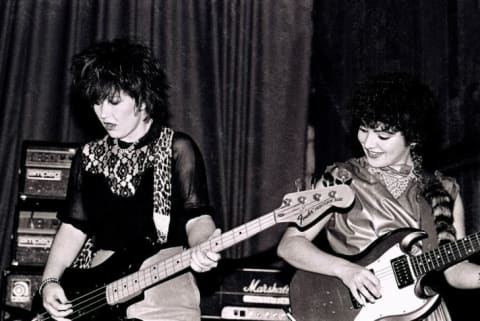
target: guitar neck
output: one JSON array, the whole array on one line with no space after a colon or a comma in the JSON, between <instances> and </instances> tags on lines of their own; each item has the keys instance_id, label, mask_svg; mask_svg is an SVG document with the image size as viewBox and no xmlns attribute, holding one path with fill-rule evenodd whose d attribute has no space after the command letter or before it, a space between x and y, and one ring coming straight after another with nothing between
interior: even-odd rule
<instances>
[{"instance_id":1,"label":"guitar neck","mask_svg":"<svg viewBox=\"0 0 480 321\"><path fill-rule=\"evenodd\" d=\"M297 226L302 227L312 223L330 208L334 206L344 208L351 205L354 200L354 193L347 185L341 184L335 186L291 193L285 195L282 201L282 206L271 212L213 238L160 262L151 265L111 283L106 286L107 303L112 304L121 303L140 294L146 289L189 267L191 263L191 256L193 251L211 250L215 252L219 252L245 240L281 222L295 222Z\"/></svg>"},{"instance_id":2,"label":"guitar neck","mask_svg":"<svg viewBox=\"0 0 480 321\"><path fill-rule=\"evenodd\" d=\"M186 250L165 260L151 265L115 281L107 285L107 296L109 303L113 303L122 302L139 294L144 290L189 267L191 262L191 255L193 251L200 250L210 250L219 252L245 240L276 224L275 212L271 212L206 241L192 248Z\"/></svg>"},{"instance_id":3,"label":"guitar neck","mask_svg":"<svg viewBox=\"0 0 480 321\"><path fill-rule=\"evenodd\" d=\"M479 252L480 252L480 232L468 236L460 240L454 242L450 242L430 251L420 255L411 257L415 273L418 276L425 274L431 271L440 271L445 269L454 264L466 259L471 256Z\"/></svg>"}]
</instances>

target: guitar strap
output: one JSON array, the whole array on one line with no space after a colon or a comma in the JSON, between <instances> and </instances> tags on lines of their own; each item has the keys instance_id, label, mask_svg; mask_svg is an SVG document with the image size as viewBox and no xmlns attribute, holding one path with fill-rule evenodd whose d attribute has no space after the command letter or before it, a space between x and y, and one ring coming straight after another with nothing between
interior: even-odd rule
<instances>
[{"instance_id":1,"label":"guitar strap","mask_svg":"<svg viewBox=\"0 0 480 321\"><path fill-rule=\"evenodd\" d=\"M427 229L431 229L433 224L433 230L432 234L437 236L435 247L439 244L441 245L456 240L456 231L453 225L453 211L454 201L458 193L458 186L455 181L451 178L444 177L438 170L434 175L425 175L424 182L422 182L422 199L426 200L429 206L429 210L421 211L422 228Z\"/></svg>"},{"instance_id":2,"label":"guitar strap","mask_svg":"<svg viewBox=\"0 0 480 321\"><path fill-rule=\"evenodd\" d=\"M429 251L436 248L440 245L451 241L455 241L455 237L456 233L453 224L453 204L454 194L457 193L454 182L450 189L446 188L443 183L446 179L438 171L434 175L423 172L423 178L418 182L419 188L410 189L409 193L416 193L408 196L411 199L417 199L420 207L419 220L419 227L427 233L428 237L422 241L423 251Z\"/></svg>"},{"instance_id":3,"label":"guitar strap","mask_svg":"<svg viewBox=\"0 0 480 321\"><path fill-rule=\"evenodd\" d=\"M420 228L428 233L428 238L422 241L423 247L423 251L430 251L436 248L440 245L447 242L455 240L455 229L453 225L453 197L456 192L456 188L447 190L442 182L442 175L438 172L434 175L424 174L424 180L421 184L420 191L416 190L419 195L424 197L418 197L421 206L420 215ZM443 274L439 273L431 273L424 279L424 291L432 295L442 291L441 284L444 284L443 278Z\"/></svg>"},{"instance_id":4,"label":"guitar strap","mask_svg":"<svg viewBox=\"0 0 480 321\"><path fill-rule=\"evenodd\" d=\"M420 207L420 228L425 231L428 235L428 237L422 241L423 248L423 252L432 250L438 246L438 238L433 217L432 209L429 203L423 197L419 197ZM413 192L418 193L418 190Z\"/></svg>"}]
</instances>

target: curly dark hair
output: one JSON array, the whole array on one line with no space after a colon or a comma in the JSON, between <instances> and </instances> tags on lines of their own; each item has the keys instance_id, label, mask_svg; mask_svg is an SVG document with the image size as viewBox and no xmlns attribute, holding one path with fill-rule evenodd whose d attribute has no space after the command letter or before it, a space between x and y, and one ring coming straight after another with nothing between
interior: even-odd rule
<instances>
[{"instance_id":1,"label":"curly dark hair","mask_svg":"<svg viewBox=\"0 0 480 321\"><path fill-rule=\"evenodd\" d=\"M145 102L147 114L153 119L162 123L166 121L168 105L168 81L159 61L148 47L138 42L134 42L128 39L117 39L110 41L101 42L73 56L71 71L73 78L73 91L83 99L90 107L107 99L111 99L122 90L134 99L137 106Z\"/></svg>"},{"instance_id":2,"label":"curly dark hair","mask_svg":"<svg viewBox=\"0 0 480 321\"><path fill-rule=\"evenodd\" d=\"M360 86L355 93L351 102L354 131L360 126L365 126L369 128L377 128L381 126L382 130L393 132L401 131L404 136L407 144L414 143L421 146L425 143L429 135L428 130L436 105L435 99L431 90L412 75L405 73L395 72L397 73L386 73L373 77Z\"/></svg>"}]
</instances>

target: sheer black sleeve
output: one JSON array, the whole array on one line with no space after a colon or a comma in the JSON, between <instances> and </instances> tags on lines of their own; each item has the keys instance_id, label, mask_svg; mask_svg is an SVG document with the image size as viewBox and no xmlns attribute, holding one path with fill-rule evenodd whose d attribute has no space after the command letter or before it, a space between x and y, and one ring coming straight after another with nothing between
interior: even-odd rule
<instances>
[{"instance_id":1,"label":"sheer black sleeve","mask_svg":"<svg viewBox=\"0 0 480 321\"><path fill-rule=\"evenodd\" d=\"M205 168L202 156L199 149L193 140L187 135L180 132L176 132L173 141L173 151L172 174L173 185L175 189L173 194L174 202L184 213L187 220L200 215L207 214L212 214L212 209L209 204L208 192Z\"/></svg>"},{"instance_id":2,"label":"sheer black sleeve","mask_svg":"<svg viewBox=\"0 0 480 321\"><path fill-rule=\"evenodd\" d=\"M60 210L57 217L63 222L71 224L82 231L87 234L89 233L88 223L88 219L84 210L83 207L81 192L82 184L82 149L79 148L72 161L68 185L66 201L64 206Z\"/></svg>"}]
</instances>

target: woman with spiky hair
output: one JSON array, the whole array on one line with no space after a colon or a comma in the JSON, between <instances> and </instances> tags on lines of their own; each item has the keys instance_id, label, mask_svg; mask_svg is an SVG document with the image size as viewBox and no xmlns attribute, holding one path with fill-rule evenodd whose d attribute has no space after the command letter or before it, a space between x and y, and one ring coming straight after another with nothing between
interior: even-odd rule
<instances>
[{"instance_id":1,"label":"woman with spiky hair","mask_svg":"<svg viewBox=\"0 0 480 321\"><path fill-rule=\"evenodd\" d=\"M69 296L62 276L68 267L93 270L99 267L106 271L103 285L118 279L137 263L139 269L182 252L184 248L195 246L220 233L212 218L212 209L209 204L205 169L201 154L195 142L187 135L166 126L168 82L158 60L147 46L126 40L115 40L100 43L74 56L72 64L73 88L76 95L96 116L106 132L103 138L86 143L79 150L72 164L66 206L59 214L61 225L54 241L39 289L45 309L55 320L74 319L84 313L93 313L98 320L107 319L104 315L95 315L102 311L104 295L99 295L81 305L78 300ZM152 268L143 276L133 277L130 286L136 297L139 288L148 283L154 285L145 289L144 298L126 306L126 310L118 315L118 319L163 320L200 320L199 293L192 272L178 272L166 282L155 284L156 273L165 273ZM210 250L194 250L190 258L184 258L195 272L204 272L216 266L221 255ZM170 262L166 269L175 269L175 262Z\"/></svg>"},{"instance_id":2,"label":"woman with spiky hair","mask_svg":"<svg viewBox=\"0 0 480 321\"><path fill-rule=\"evenodd\" d=\"M328 310L336 310L340 320L348 320L347 314L354 316L362 314L361 320L376 320L396 316L403 316L405 320L421 319L430 320L451 320L446 306L441 300L417 301L412 282L405 284L394 272L389 259L384 269L376 270L383 264L382 260L385 256L375 252L386 240L391 239L401 231L408 231L408 235L420 238L415 229L428 231L428 238L411 244L412 254L424 253L465 236L464 213L458 185L455 180L438 172L430 173L424 169L422 157L427 143L427 135L436 105L432 93L426 86L410 75L402 73L386 73L373 78L358 87L351 102L354 130L363 153L362 157L340 162L328 167L319 181L319 186L346 183L350 185L356 196L353 206L345 212L334 211L304 231L292 226L287 229L278 247L278 254L288 262L299 269L339 280L339 288L332 289L331 294L344 287L346 291L344 302L350 302L357 308L346 307L342 317L341 309L328 305ZM480 288L480 267L467 261L462 261L452 266L445 264L445 277L450 285L460 288ZM317 245L315 240L321 231L327 247ZM368 253L375 258L374 263L362 261ZM310 285L316 288L316 293L325 293L309 278ZM433 264L429 258L424 264ZM417 271L413 278L423 274ZM309 320L301 318L297 321Z\"/></svg>"}]
</instances>

